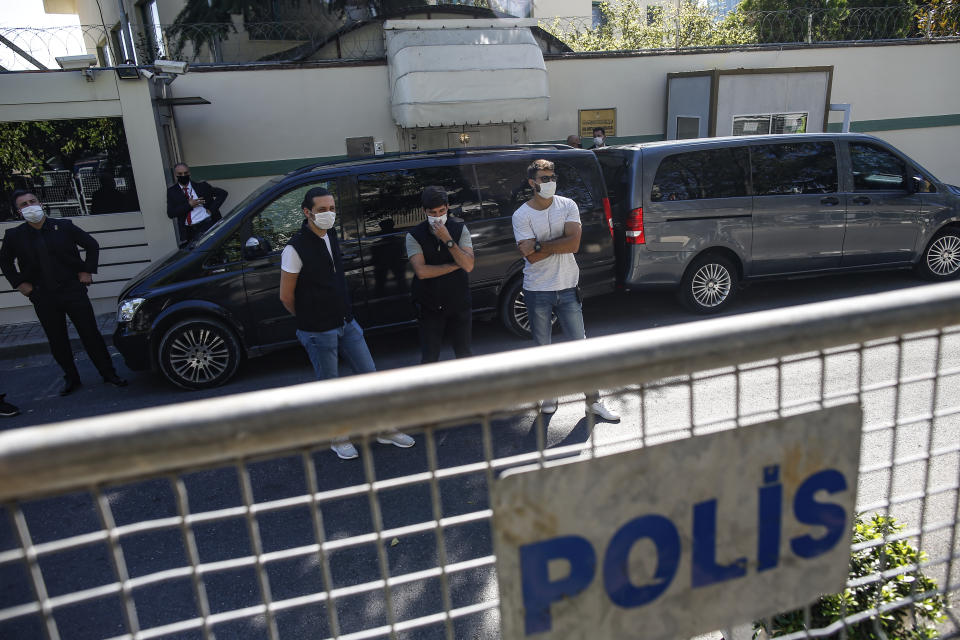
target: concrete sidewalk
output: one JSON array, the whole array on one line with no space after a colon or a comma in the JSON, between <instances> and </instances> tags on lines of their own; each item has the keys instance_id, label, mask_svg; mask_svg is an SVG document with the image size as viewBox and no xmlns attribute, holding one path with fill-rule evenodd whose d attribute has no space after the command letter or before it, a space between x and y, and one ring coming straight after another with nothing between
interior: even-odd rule
<instances>
[{"instance_id":1,"label":"concrete sidewalk","mask_svg":"<svg viewBox=\"0 0 960 640\"><path fill-rule=\"evenodd\" d=\"M36 355L49 354L49 347L47 339L39 322L28 322L24 323L12 324L0 326L0 359L11 359ZM108 346L112 345L112 335L116 326L116 313L105 313L97 316L97 322L101 332L104 336ZM84 349L72 324L68 321L68 329L74 352Z\"/></svg>"}]
</instances>

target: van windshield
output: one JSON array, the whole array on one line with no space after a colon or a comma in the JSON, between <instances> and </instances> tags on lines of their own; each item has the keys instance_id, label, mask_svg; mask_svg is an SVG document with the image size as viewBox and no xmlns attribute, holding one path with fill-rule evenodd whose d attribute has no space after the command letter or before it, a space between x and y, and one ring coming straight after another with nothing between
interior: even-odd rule
<instances>
[{"instance_id":1,"label":"van windshield","mask_svg":"<svg viewBox=\"0 0 960 640\"><path fill-rule=\"evenodd\" d=\"M285 177L282 175L271 179L255 190L232 208L230 212L225 214L205 232L198 238L191 243L191 246L195 246L204 242L215 234L217 230L226 220L230 219L241 212L246 209L247 205L253 201L263 193L281 181Z\"/></svg>"}]
</instances>

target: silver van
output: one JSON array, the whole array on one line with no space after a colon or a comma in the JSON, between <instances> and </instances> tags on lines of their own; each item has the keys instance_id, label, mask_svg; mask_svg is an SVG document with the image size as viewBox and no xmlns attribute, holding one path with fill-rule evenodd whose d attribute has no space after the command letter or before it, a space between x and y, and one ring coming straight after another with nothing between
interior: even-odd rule
<instances>
[{"instance_id":1,"label":"silver van","mask_svg":"<svg viewBox=\"0 0 960 640\"><path fill-rule=\"evenodd\" d=\"M713 313L726 308L744 280L839 272L851 270L912 268L931 281L955 278L960 272L960 188L942 183L905 154L873 136L854 134L794 134L697 139L609 147L597 150L610 198L617 253L618 278L626 289L675 287L683 304L696 313Z\"/></svg>"}]
</instances>

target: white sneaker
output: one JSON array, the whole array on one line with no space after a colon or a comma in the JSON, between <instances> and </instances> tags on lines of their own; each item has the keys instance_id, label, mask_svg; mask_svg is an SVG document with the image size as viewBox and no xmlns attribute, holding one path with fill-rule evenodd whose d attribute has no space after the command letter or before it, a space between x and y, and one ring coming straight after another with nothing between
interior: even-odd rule
<instances>
[{"instance_id":1,"label":"white sneaker","mask_svg":"<svg viewBox=\"0 0 960 640\"><path fill-rule=\"evenodd\" d=\"M586 410L587 414L592 414L608 422L620 422L620 416L604 406L600 400L588 405Z\"/></svg>"},{"instance_id":2,"label":"white sneaker","mask_svg":"<svg viewBox=\"0 0 960 640\"><path fill-rule=\"evenodd\" d=\"M331 448L336 454L340 458L345 460L358 458L358 454L357 450L353 444L346 440L336 440L331 443Z\"/></svg>"},{"instance_id":3,"label":"white sneaker","mask_svg":"<svg viewBox=\"0 0 960 640\"><path fill-rule=\"evenodd\" d=\"M408 448L414 446L415 442L414 438L406 434L394 430L377 435L377 442L384 444L392 444L401 448Z\"/></svg>"},{"instance_id":4,"label":"white sneaker","mask_svg":"<svg viewBox=\"0 0 960 640\"><path fill-rule=\"evenodd\" d=\"M552 414L556 412L558 407L558 402L556 398L552 399L541 401L540 412L544 414Z\"/></svg>"}]
</instances>

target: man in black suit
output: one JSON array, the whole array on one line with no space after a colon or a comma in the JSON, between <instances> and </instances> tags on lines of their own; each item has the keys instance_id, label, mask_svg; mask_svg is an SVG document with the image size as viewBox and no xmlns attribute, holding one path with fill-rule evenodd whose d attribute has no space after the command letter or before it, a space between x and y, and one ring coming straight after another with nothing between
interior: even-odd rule
<instances>
[{"instance_id":1,"label":"man in black suit","mask_svg":"<svg viewBox=\"0 0 960 640\"><path fill-rule=\"evenodd\" d=\"M206 182L192 183L190 177L190 170L187 164L179 163L174 168L174 175L177 182L168 188L167 199L167 216L178 221L178 233L180 247L201 235L221 218L220 208L228 195L226 190L212 186Z\"/></svg>"},{"instance_id":2,"label":"man in black suit","mask_svg":"<svg viewBox=\"0 0 960 640\"><path fill-rule=\"evenodd\" d=\"M86 290L98 268L99 246L94 238L67 219L48 220L37 196L29 191L16 191L13 196L15 208L26 222L5 232L0 253L0 268L12 287L28 298L34 306L39 320L49 341L52 354L64 373L64 385L59 395L66 395L76 390L81 384L67 331L66 316L70 317L92 362L106 382L119 387L126 386L128 382L118 376L100 331ZM85 250L85 259L81 259L78 246Z\"/></svg>"}]
</instances>

